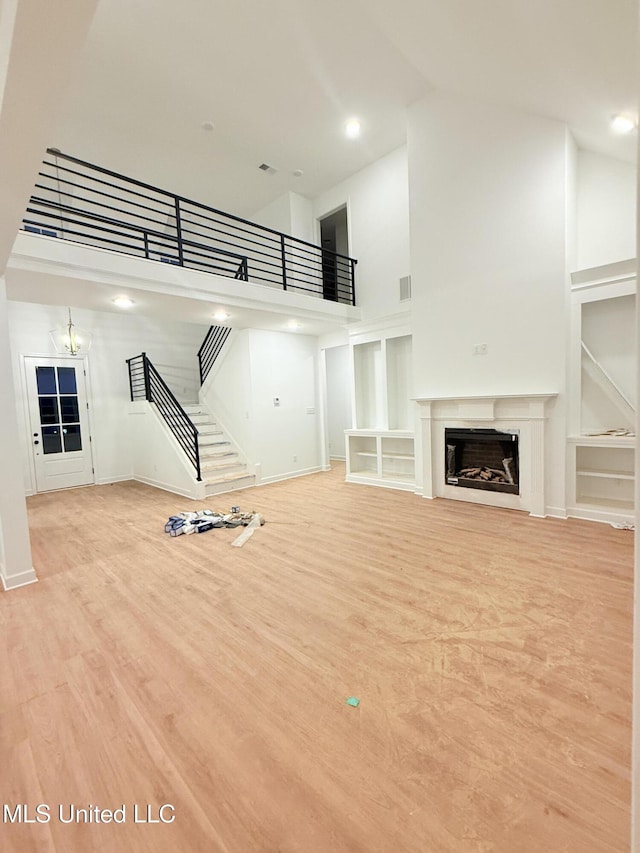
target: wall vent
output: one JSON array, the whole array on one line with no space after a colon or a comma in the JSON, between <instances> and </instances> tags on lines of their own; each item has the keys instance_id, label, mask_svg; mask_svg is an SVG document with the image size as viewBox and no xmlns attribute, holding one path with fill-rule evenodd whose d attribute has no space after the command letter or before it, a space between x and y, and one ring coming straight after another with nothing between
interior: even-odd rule
<instances>
[{"instance_id":1,"label":"wall vent","mask_svg":"<svg viewBox=\"0 0 640 853\"><path fill-rule=\"evenodd\" d=\"M274 167L266 163L261 163L258 168L264 172L271 175L276 174L278 170Z\"/></svg>"},{"instance_id":2,"label":"wall vent","mask_svg":"<svg viewBox=\"0 0 640 853\"><path fill-rule=\"evenodd\" d=\"M411 300L411 275L399 278L399 285L400 301L402 302Z\"/></svg>"}]
</instances>

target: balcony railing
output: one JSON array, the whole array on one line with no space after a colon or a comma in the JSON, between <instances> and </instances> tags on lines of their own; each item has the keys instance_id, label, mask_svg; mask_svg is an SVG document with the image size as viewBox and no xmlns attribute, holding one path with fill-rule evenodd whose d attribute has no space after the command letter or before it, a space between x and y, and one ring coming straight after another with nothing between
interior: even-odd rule
<instances>
[{"instance_id":1,"label":"balcony railing","mask_svg":"<svg viewBox=\"0 0 640 853\"><path fill-rule=\"evenodd\" d=\"M179 266L322 298L326 300L355 305L355 260L307 242L83 161L49 148L23 221L24 230Z\"/></svg>"}]
</instances>

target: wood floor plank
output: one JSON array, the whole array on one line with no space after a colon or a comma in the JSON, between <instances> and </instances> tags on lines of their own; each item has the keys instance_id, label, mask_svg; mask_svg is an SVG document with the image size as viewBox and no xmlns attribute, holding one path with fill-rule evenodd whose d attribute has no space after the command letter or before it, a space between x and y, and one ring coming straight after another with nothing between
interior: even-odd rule
<instances>
[{"instance_id":1,"label":"wood floor plank","mask_svg":"<svg viewBox=\"0 0 640 853\"><path fill-rule=\"evenodd\" d=\"M176 496L132 482L36 496L28 500L33 552L40 583L0 596L0 623L5 641L0 650L0 789L2 801L110 807L171 803L177 811L173 824L100 824L1 825L1 849L66 853L94 851L212 851L216 853L535 853L620 853L629 847L632 600L632 533L578 520L531 519L527 514L344 483L344 465L329 472L238 492L232 501L268 520L242 548L231 548L237 529L171 539L162 532L167 515L195 506ZM208 500L209 508L228 509L228 496ZM357 709L344 704L352 694L361 700Z\"/></svg>"}]
</instances>

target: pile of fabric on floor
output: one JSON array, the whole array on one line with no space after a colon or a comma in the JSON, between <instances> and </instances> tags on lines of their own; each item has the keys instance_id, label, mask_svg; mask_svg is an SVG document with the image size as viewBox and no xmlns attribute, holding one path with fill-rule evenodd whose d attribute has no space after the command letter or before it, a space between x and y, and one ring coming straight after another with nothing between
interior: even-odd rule
<instances>
[{"instance_id":1,"label":"pile of fabric on floor","mask_svg":"<svg viewBox=\"0 0 640 853\"><path fill-rule=\"evenodd\" d=\"M251 512L241 512L235 506L230 513L226 514L206 509L195 512L182 512L170 517L165 525L165 532L173 537L185 534L202 533L215 528L234 528L240 526L249 526L254 519L258 520L259 524L264 524L264 520L260 517L259 513Z\"/></svg>"}]
</instances>

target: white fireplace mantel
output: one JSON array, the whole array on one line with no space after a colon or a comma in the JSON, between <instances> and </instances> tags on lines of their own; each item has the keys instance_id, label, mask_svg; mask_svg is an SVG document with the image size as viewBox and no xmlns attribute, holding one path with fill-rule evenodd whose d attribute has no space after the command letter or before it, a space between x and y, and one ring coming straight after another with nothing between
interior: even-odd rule
<instances>
[{"instance_id":1,"label":"white fireplace mantel","mask_svg":"<svg viewBox=\"0 0 640 853\"><path fill-rule=\"evenodd\" d=\"M528 511L532 516L545 517L545 460L544 443L548 404L557 393L541 394L415 398L420 424L417 437L417 493L426 498L441 497ZM498 492L461 488L446 484L445 455L445 428L484 428L488 427L507 432L518 432L519 438L520 495L514 495Z\"/></svg>"}]
</instances>

